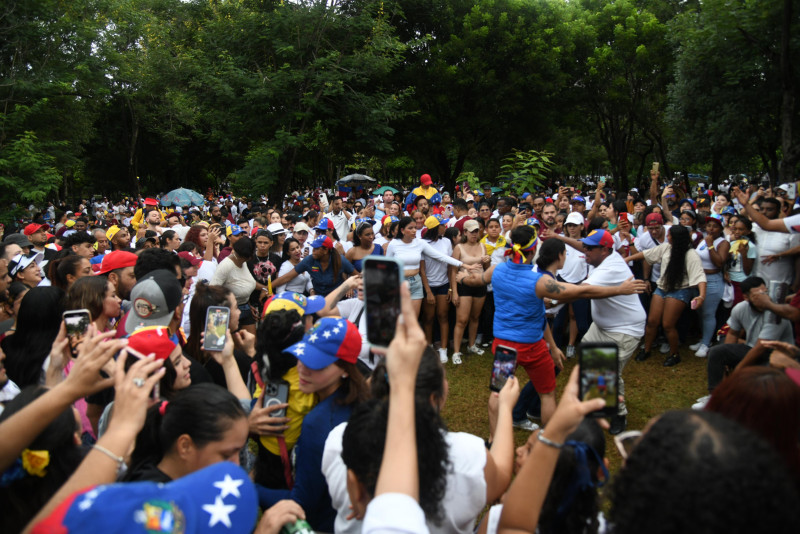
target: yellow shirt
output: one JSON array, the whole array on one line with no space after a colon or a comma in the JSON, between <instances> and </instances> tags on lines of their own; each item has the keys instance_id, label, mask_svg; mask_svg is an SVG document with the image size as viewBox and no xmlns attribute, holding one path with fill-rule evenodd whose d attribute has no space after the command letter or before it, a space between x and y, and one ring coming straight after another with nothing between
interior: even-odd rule
<instances>
[{"instance_id":1,"label":"yellow shirt","mask_svg":"<svg viewBox=\"0 0 800 534\"><path fill-rule=\"evenodd\" d=\"M299 375L296 367L292 367L282 378L289 383L288 409L287 407L286 417L290 418L288 426L283 435L287 446L287 450L291 450L299 439L303 419L318 402L317 394L304 394L299 388ZM260 436L260 440L263 446L270 452L276 455L280 455L280 450L277 437L273 436ZM257 388L254 396L258 398L261 392L261 388Z\"/></svg>"}]
</instances>

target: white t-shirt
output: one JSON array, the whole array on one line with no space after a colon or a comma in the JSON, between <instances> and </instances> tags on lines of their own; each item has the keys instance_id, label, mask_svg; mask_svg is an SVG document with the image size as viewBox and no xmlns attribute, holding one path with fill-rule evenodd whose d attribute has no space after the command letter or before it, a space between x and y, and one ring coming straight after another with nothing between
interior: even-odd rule
<instances>
[{"instance_id":1,"label":"white t-shirt","mask_svg":"<svg viewBox=\"0 0 800 534\"><path fill-rule=\"evenodd\" d=\"M794 258L786 257L780 258L768 265L762 263L762 259L768 256L780 253L800 245L800 233L793 233L789 234L780 232L767 231L753 223L753 231L757 237L757 241L759 257L756 261L752 275L758 276L767 281L779 281L784 283L791 284L794 277Z\"/></svg>"},{"instance_id":2,"label":"white t-shirt","mask_svg":"<svg viewBox=\"0 0 800 534\"><path fill-rule=\"evenodd\" d=\"M401 260L404 266L404 270L410 271L419 269L421 259L426 259L426 268L429 259L437 260L459 268L463 263L450 256L443 255L437 250L430 246L429 242L419 239L415 239L410 243L406 243L400 239L393 239L389 244L385 252L386 257L395 257ZM426 257L422 258L423 252Z\"/></svg>"},{"instance_id":3,"label":"white t-shirt","mask_svg":"<svg viewBox=\"0 0 800 534\"><path fill-rule=\"evenodd\" d=\"M418 503L410 496L400 493L386 493L375 498L368 505L363 524L362 534L429 534L425 519L424 513Z\"/></svg>"},{"instance_id":4,"label":"white t-shirt","mask_svg":"<svg viewBox=\"0 0 800 534\"><path fill-rule=\"evenodd\" d=\"M437 287L445 285L449 282L448 275L448 265L439 261L431 261L426 258L426 274L430 287ZM446 256L452 256L452 245L449 239L441 237L436 242L429 242L430 246Z\"/></svg>"},{"instance_id":5,"label":"white t-shirt","mask_svg":"<svg viewBox=\"0 0 800 534\"><path fill-rule=\"evenodd\" d=\"M472 434L448 432L445 437L448 447L451 469L448 473L446 494L441 504L444 516L440 526L428 525L431 533L455 533L472 534L475 520L486 504L486 485L484 472L487 453L483 440ZM339 534L362 532L360 521L344 519L351 513L346 484L347 469L342 459L342 439L347 423L342 423L333 429L327 437L322 458L322 471L327 481L333 507L338 511L333 530ZM363 533L366 532L367 521L365 517Z\"/></svg>"},{"instance_id":6,"label":"white t-shirt","mask_svg":"<svg viewBox=\"0 0 800 534\"><path fill-rule=\"evenodd\" d=\"M783 221L789 233L793 234L800 233L800 215L795 215L784 218Z\"/></svg>"},{"instance_id":7,"label":"white t-shirt","mask_svg":"<svg viewBox=\"0 0 800 534\"><path fill-rule=\"evenodd\" d=\"M666 233L662 242L657 242L652 236L650 232L646 232L642 233L639 233L639 237L636 242L637 250L640 251L652 249L666 241ZM657 282L660 277L661 271L661 263L652 264L650 280L653 282ZM669 226L664 226L665 232L668 231Z\"/></svg>"},{"instance_id":8,"label":"white t-shirt","mask_svg":"<svg viewBox=\"0 0 800 534\"><path fill-rule=\"evenodd\" d=\"M359 354L359 359L371 369L374 369L378 361L376 357L372 363L369 358L370 350L370 346L367 339L367 316L366 312L362 313L364 309L364 301L358 298L352 298L339 301L336 306L342 316L357 326L362 339L361 350Z\"/></svg>"},{"instance_id":9,"label":"white t-shirt","mask_svg":"<svg viewBox=\"0 0 800 534\"><path fill-rule=\"evenodd\" d=\"M626 334L638 338L644 335L647 316L638 296L633 294L600 299L591 299L591 305L592 317L598 328L610 332ZM618 286L633 275L623 258L617 252L612 252L601 264L592 271L586 281L587 284L598 286Z\"/></svg>"},{"instance_id":10,"label":"white t-shirt","mask_svg":"<svg viewBox=\"0 0 800 534\"><path fill-rule=\"evenodd\" d=\"M310 291L313 288L310 275L308 272L303 272L286 284L273 289L276 295L278 294L287 291L303 294ZM279 277L290 272L295 266L289 261L284 261L281 266L277 276Z\"/></svg>"},{"instance_id":11,"label":"white t-shirt","mask_svg":"<svg viewBox=\"0 0 800 534\"><path fill-rule=\"evenodd\" d=\"M256 282L246 263L239 268L229 256L223 260L217 268L210 282L210 285L220 285L231 291L234 295L239 306L247 304L251 293L256 289Z\"/></svg>"},{"instance_id":12,"label":"white t-shirt","mask_svg":"<svg viewBox=\"0 0 800 534\"><path fill-rule=\"evenodd\" d=\"M567 282L573 284L579 283L585 279L588 271L584 252L578 250L570 246L566 246L566 257L564 267L556 273Z\"/></svg>"}]
</instances>

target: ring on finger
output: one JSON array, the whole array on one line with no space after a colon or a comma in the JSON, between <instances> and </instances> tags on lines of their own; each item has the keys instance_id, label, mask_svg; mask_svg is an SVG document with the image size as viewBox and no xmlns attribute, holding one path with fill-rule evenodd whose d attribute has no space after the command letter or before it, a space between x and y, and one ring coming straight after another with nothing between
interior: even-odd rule
<instances>
[{"instance_id":1,"label":"ring on finger","mask_svg":"<svg viewBox=\"0 0 800 534\"><path fill-rule=\"evenodd\" d=\"M133 379L133 383L136 387L140 388L144 387L145 383L145 379L138 377L137 377Z\"/></svg>"}]
</instances>

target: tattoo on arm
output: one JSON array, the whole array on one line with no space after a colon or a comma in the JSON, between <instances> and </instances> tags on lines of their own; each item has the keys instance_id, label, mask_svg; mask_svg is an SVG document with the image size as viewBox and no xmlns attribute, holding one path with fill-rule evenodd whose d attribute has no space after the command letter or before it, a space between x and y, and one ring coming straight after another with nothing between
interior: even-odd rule
<instances>
[{"instance_id":1,"label":"tattoo on arm","mask_svg":"<svg viewBox=\"0 0 800 534\"><path fill-rule=\"evenodd\" d=\"M558 294L565 288L552 279L547 279L545 285L545 289L550 293Z\"/></svg>"}]
</instances>

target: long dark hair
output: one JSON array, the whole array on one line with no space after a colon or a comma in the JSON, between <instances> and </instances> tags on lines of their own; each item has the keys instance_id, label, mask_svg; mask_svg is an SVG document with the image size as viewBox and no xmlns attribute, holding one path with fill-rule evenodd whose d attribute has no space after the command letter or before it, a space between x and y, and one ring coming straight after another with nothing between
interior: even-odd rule
<instances>
[{"instance_id":1,"label":"long dark hair","mask_svg":"<svg viewBox=\"0 0 800 534\"><path fill-rule=\"evenodd\" d=\"M360 237L366 229L370 228L371 230L372 225L366 222L358 223L358 226L354 229L353 236L353 242L354 246L361 246L361 239Z\"/></svg>"},{"instance_id":2,"label":"long dark hair","mask_svg":"<svg viewBox=\"0 0 800 534\"><path fill-rule=\"evenodd\" d=\"M0 485L0 499L3 503L4 511L0 516L0 532L22 532L26 525L72 474L83 459L83 451L76 443L76 434L79 430L71 406L64 409L26 448L35 451L47 451L50 459L42 477L31 475L23 471L23 476L5 485ZM29 386L7 404L0 418L1 423L33 402L49 390L38 386Z\"/></svg>"},{"instance_id":3,"label":"long dark hair","mask_svg":"<svg viewBox=\"0 0 800 534\"><path fill-rule=\"evenodd\" d=\"M688 229L679 225L672 225L669 230L671 239L671 254L669 264L661 268L666 268L665 279L666 287L668 292L679 288L685 276L686 272L685 261L688 250L692 248L691 235Z\"/></svg>"},{"instance_id":4,"label":"long dark hair","mask_svg":"<svg viewBox=\"0 0 800 534\"><path fill-rule=\"evenodd\" d=\"M305 330L302 318L296 310L277 310L264 315L257 332L257 339L256 352L259 356L257 360L260 369L266 368L271 379L276 380L282 378L286 372L297 364L297 359L293 354L283 351L288 347L302 340Z\"/></svg>"},{"instance_id":5,"label":"long dark hair","mask_svg":"<svg viewBox=\"0 0 800 534\"><path fill-rule=\"evenodd\" d=\"M292 243L297 243L299 246L299 242L296 238L290 237L291 238L286 238L283 245L282 258L283 261L289 261L290 257L290 247Z\"/></svg>"},{"instance_id":6,"label":"long dark hair","mask_svg":"<svg viewBox=\"0 0 800 534\"><path fill-rule=\"evenodd\" d=\"M79 266L84 259L83 257L73 254L68 254L52 261L48 265L48 277L52 285L60 288L66 291L69 285L69 281L67 279L67 275L71 275L76 276Z\"/></svg>"},{"instance_id":7,"label":"long dark hair","mask_svg":"<svg viewBox=\"0 0 800 534\"><path fill-rule=\"evenodd\" d=\"M43 364L60 329L64 307L64 291L55 287L34 287L25 294L20 306L14 334L3 339L0 345L6 356L5 366L9 377L20 387L38 384Z\"/></svg>"},{"instance_id":8,"label":"long dark hair","mask_svg":"<svg viewBox=\"0 0 800 534\"><path fill-rule=\"evenodd\" d=\"M396 239L402 240L402 231L411 223L415 222L412 217L405 216L400 219L394 235L392 236Z\"/></svg>"},{"instance_id":9,"label":"long dark hair","mask_svg":"<svg viewBox=\"0 0 800 534\"><path fill-rule=\"evenodd\" d=\"M148 411L144 427L137 436L131 460L131 473L146 465L155 465L159 463L181 435L188 434L196 446L200 447L220 439L236 420L247 416L237 398L224 388L212 383L201 383L180 391L162 408L161 404L153 405Z\"/></svg>"},{"instance_id":10,"label":"long dark hair","mask_svg":"<svg viewBox=\"0 0 800 534\"><path fill-rule=\"evenodd\" d=\"M626 461L625 466L615 475L611 491L610 521L615 534L639 533L710 532L750 532L795 533L800 520L799 498L784 464L770 446L755 434L722 415L705 411L678 411L662 414L642 438Z\"/></svg>"},{"instance_id":11,"label":"long dark hair","mask_svg":"<svg viewBox=\"0 0 800 534\"><path fill-rule=\"evenodd\" d=\"M544 271L552 264L556 262L561 254L565 252L566 247L563 241L556 239L547 239L542 244L539 251L539 255L536 261L536 264L540 272Z\"/></svg>"},{"instance_id":12,"label":"long dark hair","mask_svg":"<svg viewBox=\"0 0 800 534\"><path fill-rule=\"evenodd\" d=\"M555 533L581 533L598 532L598 512L599 506L597 490L593 487L579 487L573 495L571 502L565 502L570 496L571 486L575 483L581 469L587 469L593 484L598 485L598 471L605 454L605 437L599 424L593 419L585 419L574 432L567 436L565 446L560 452L553 477L544 502L539 522L539 530L540 534ZM578 461L576 447L583 447L586 460L585 465ZM584 448L588 446L596 452L597 456ZM574 441L580 445L568 444Z\"/></svg>"},{"instance_id":13,"label":"long dark hair","mask_svg":"<svg viewBox=\"0 0 800 534\"><path fill-rule=\"evenodd\" d=\"M431 397L438 404L444 394L444 370L437 356L431 348L425 348L417 374L415 389L415 414L420 486L420 505L428 518L436 524L442 517L441 503L446 491L446 478L449 467L448 447L444 432L446 428L436 408L431 403ZM384 449L390 387L383 358L376 366L372 374L370 387L374 399L359 406L354 410L344 434L342 458L348 468L353 470L360 482L364 484L368 492L373 496Z\"/></svg>"}]
</instances>

